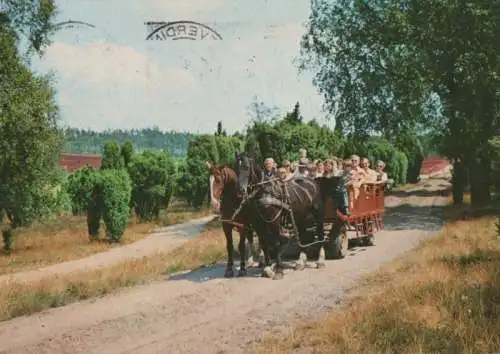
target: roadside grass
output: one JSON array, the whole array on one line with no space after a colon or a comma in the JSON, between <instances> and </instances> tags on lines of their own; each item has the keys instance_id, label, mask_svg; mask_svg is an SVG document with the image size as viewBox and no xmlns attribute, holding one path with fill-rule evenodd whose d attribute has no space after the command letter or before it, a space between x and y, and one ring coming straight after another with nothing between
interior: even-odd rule
<instances>
[{"instance_id":1,"label":"roadside grass","mask_svg":"<svg viewBox=\"0 0 500 354\"><path fill-rule=\"evenodd\" d=\"M119 264L94 271L75 273L69 275L48 277L32 283L7 283L0 288L0 320L6 320L16 317L35 313L50 308L63 306L70 303L95 297L103 296L123 288L146 283L157 280L165 279L169 274L198 267L204 264L214 263L225 256L225 239L220 229L214 229L214 224L197 238L189 241L172 251L142 258L141 260L126 261Z\"/></svg>"},{"instance_id":2,"label":"roadside grass","mask_svg":"<svg viewBox=\"0 0 500 354\"><path fill-rule=\"evenodd\" d=\"M147 236L157 227L167 226L184 222L193 219L209 215L209 209L195 210L190 209L182 203L174 201L167 211L161 213L159 220L148 223L139 223L135 218L131 219L121 242L117 244L112 244L105 242L93 242L89 240L85 216L65 216L43 223L38 223L29 228L15 231L14 235L13 252L8 255L0 254L0 275L23 271L82 258L117 247L137 241ZM101 231L101 239L105 239L104 232L105 228L102 224Z\"/></svg>"},{"instance_id":3,"label":"roadside grass","mask_svg":"<svg viewBox=\"0 0 500 354\"><path fill-rule=\"evenodd\" d=\"M408 255L383 267L365 279L360 286L352 289L353 294L339 310L330 312L318 318L307 320L292 327L289 332L280 335L264 334L264 339L250 352L281 353L457 353L491 353L500 351L500 236L495 227L495 218L491 216L480 217L448 222L438 237L428 240ZM499 209L490 209L498 214Z\"/></svg>"}]
</instances>

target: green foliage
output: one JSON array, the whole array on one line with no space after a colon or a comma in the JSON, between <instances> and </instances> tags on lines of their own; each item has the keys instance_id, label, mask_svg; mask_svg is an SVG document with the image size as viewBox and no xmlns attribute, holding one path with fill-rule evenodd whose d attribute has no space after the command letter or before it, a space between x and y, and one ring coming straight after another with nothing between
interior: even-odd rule
<instances>
[{"instance_id":1,"label":"green foliage","mask_svg":"<svg viewBox=\"0 0 500 354\"><path fill-rule=\"evenodd\" d=\"M68 213L72 213L72 204L71 197L68 191L68 181L66 172L61 170L55 170L53 175L46 185L37 190L34 194L36 202L40 207L37 211L36 219L38 220L42 219L45 220L55 218Z\"/></svg>"},{"instance_id":2,"label":"green foliage","mask_svg":"<svg viewBox=\"0 0 500 354\"><path fill-rule=\"evenodd\" d=\"M127 224L128 218L130 214L129 203L131 198L132 186L130 178L128 174L124 169L118 170L109 170L100 171L101 176L102 194L102 215L104 223L106 227L106 235L109 242L119 242L124 234Z\"/></svg>"},{"instance_id":3,"label":"green foliage","mask_svg":"<svg viewBox=\"0 0 500 354\"><path fill-rule=\"evenodd\" d=\"M54 31L53 21L56 14L55 2L48 0L3 0L0 6L0 24L4 21L16 31L16 35L24 37L29 45L27 54L30 54L33 50L41 54L43 49L50 44L50 37Z\"/></svg>"},{"instance_id":4,"label":"green foliage","mask_svg":"<svg viewBox=\"0 0 500 354\"><path fill-rule=\"evenodd\" d=\"M128 140L121 145L121 149L120 151L123 158L125 167L127 167L131 161L133 156L134 156L134 147L132 141Z\"/></svg>"},{"instance_id":5,"label":"green foliage","mask_svg":"<svg viewBox=\"0 0 500 354\"><path fill-rule=\"evenodd\" d=\"M0 105L1 109L0 120L0 165L0 210L4 210L13 228L30 225L35 220L44 216L47 209L45 204L47 191L54 187L57 183L56 173L61 143L61 134L57 127L58 109L55 103L55 93L51 86L48 78L33 75L18 55L16 38L9 21L0 21L0 91ZM9 2L7 6L15 6Z\"/></svg>"},{"instance_id":6,"label":"green foliage","mask_svg":"<svg viewBox=\"0 0 500 354\"><path fill-rule=\"evenodd\" d=\"M128 169L132 184L132 200L136 215L142 220L151 220L158 218L161 208L166 208L171 198L174 189L176 173L175 165L171 157L166 152L160 152L146 151L141 154L135 155L132 160Z\"/></svg>"},{"instance_id":7,"label":"green foliage","mask_svg":"<svg viewBox=\"0 0 500 354\"><path fill-rule=\"evenodd\" d=\"M77 170L67 178L67 190L71 200L71 209L73 214L76 215L82 214L88 210L88 205L92 197L94 189L97 171L91 166L88 165Z\"/></svg>"},{"instance_id":8,"label":"green foliage","mask_svg":"<svg viewBox=\"0 0 500 354\"><path fill-rule=\"evenodd\" d=\"M102 175L100 172L96 172L91 180L92 181L90 199L87 206L87 222L89 238L94 241L99 241L99 235L101 220L103 213L103 196Z\"/></svg>"},{"instance_id":9,"label":"green foliage","mask_svg":"<svg viewBox=\"0 0 500 354\"><path fill-rule=\"evenodd\" d=\"M496 2L492 3L469 0L458 2L379 0L364 2L318 0L313 2L306 33L303 38L303 68L309 67L315 71L315 84L324 96L326 105L336 117L336 122L345 132L356 136L376 133L380 133L391 141L397 136L396 146L408 155L409 162L408 177L414 181L421 153L418 146L411 135L417 132L437 137L431 144L451 159L460 159L469 177L472 205L487 204L490 200L491 147L487 142L499 131L500 123L498 100L500 50L497 44L500 30L500 8ZM399 135L410 133L410 139Z\"/></svg>"},{"instance_id":10,"label":"green foliage","mask_svg":"<svg viewBox=\"0 0 500 354\"><path fill-rule=\"evenodd\" d=\"M303 123L299 105L297 102L292 112L286 114L285 118L281 120L274 119L272 122L254 122L247 132L245 150L255 157L261 164L266 157L272 157L279 163L286 159L293 161L298 159L298 152L300 148L306 148L309 157L323 159L335 155L340 154L344 146L344 138L337 132L333 132L325 126L321 126L315 122Z\"/></svg>"},{"instance_id":11,"label":"green foliage","mask_svg":"<svg viewBox=\"0 0 500 354\"><path fill-rule=\"evenodd\" d=\"M404 179L411 183L416 183L420 174L420 170L423 160L425 157L424 152L424 148L419 137L415 134L405 132L397 136L395 140L395 147L402 151L406 155L408 162L408 170L407 175Z\"/></svg>"},{"instance_id":12,"label":"green foliage","mask_svg":"<svg viewBox=\"0 0 500 354\"><path fill-rule=\"evenodd\" d=\"M164 132L156 128L152 128L126 130L118 129L98 132L87 130L82 130L74 128L67 128L64 132L66 143L64 147L65 152L102 154L105 142L112 140L116 141L121 144L127 141L131 141L135 150L139 152L146 150L167 150L172 157L185 157L189 141L198 135L185 132Z\"/></svg>"},{"instance_id":13,"label":"green foliage","mask_svg":"<svg viewBox=\"0 0 500 354\"><path fill-rule=\"evenodd\" d=\"M124 157L121 150L120 145L115 141L109 141L105 143L103 152L101 170L112 169L121 169L125 167Z\"/></svg>"}]
</instances>

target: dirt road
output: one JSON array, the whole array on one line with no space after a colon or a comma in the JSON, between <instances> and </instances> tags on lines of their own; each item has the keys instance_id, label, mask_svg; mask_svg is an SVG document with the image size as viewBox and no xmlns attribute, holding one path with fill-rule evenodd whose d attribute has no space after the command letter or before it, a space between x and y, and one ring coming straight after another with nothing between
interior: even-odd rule
<instances>
[{"instance_id":1,"label":"dirt road","mask_svg":"<svg viewBox=\"0 0 500 354\"><path fill-rule=\"evenodd\" d=\"M272 329L281 330L296 316L310 315L333 308L342 301L346 289L353 285L360 277L402 254L417 245L419 241L431 236L441 227L440 212L447 199L440 191L448 185L443 181L432 179L409 193L401 193L387 198L386 230L377 234L375 247L353 249L346 259L328 262L325 269L308 269L288 272L283 280L275 281L254 276L243 278L223 279L224 265L206 268L150 285L130 289L109 297L51 310L33 316L11 320L0 324L0 353L142 353L239 353L250 342L261 337L263 331Z\"/></svg>"},{"instance_id":2,"label":"dirt road","mask_svg":"<svg viewBox=\"0 0 500 354\"><path fill-rule=\"evenodd\" d=\"M157 229L150 235L143 239L133 243L115 248L84 258L57 264L33 270L3 275L0 276L0 287L3 283L12 281L19 282L32 282L50 276L60 276L72 273L93 270L118 264L127 260L139 259L150 256L159 252L164 252L175 248L186 242L190 239L199 235L204 229L207 223L214 218L214 214L205 217L189 221L184 223Z\"/></svg>"}]
</instances>

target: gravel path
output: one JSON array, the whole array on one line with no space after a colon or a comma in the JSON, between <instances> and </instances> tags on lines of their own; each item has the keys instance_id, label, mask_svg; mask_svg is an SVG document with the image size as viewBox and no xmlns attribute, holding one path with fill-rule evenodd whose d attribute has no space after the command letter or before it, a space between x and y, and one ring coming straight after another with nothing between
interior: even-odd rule
<instances>
[{"instance_id":1,"label":"gravel path","mask_svg":"<svg viewBox=\"0 0 500 354\"><path fill-rule=\"evenodd\" d=\"M261 337L263 331L271 329L282 330L297 316L310 315L336 307L342 300L346 289L352 286L361 277L416 246L420 241L435 234L441 228L440 206L446 205L448 198L440 191L448 186L443 180L428 181L408 193L401 193L387 198L386 229L376 235L376 247L356 248L343 260L328 261L325 269L308 269L288 272L283 280L275 281L254 276L243 278L223 279L224 266L220 265L201 269L187 274L149 285L126 290L118 294L99 299L50 310L37 315L12 320L0 324L0 353L139 353L143 354L152 353L240 353L247 344Z\"/></svg>"},{"instance_id":2,"label":"gravel path","mask_svg":"<svg viewBox=\"0 0 500 354\"><path fill-rule=\"evenodd\" d=\"M49 276L64 275L77 272L94 270L120 263L127 260L139 259L160 252L170 250L193 238L198 236L203 230L208 222L215 217L212 215L183 223L162 228L156 230L149 236L136 242L126 245L110 249L109 251L98 253L89 257L57 264L33 270L4 275L0 276L0 286L7 282L33 282Z\"/></svg>"}]
</instances>

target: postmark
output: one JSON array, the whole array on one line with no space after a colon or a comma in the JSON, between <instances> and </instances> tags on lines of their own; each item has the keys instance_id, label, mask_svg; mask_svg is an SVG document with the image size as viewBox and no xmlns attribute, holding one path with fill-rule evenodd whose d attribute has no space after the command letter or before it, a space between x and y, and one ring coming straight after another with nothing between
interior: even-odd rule
<instances>
[{"instance_id":1,"label":"postmark","mask_svg":"<svg viewBox=\"0 0 500 354\"><path fill-rule=\"evenodd\" d=\"M145 23L148 29L148 33L145 40L157 40L161 41L170 40L222 40L222 36L214 29L204 24L193 21L183 21L161 22L156 22L150 21Z\"/></svg>"}]
</instances>

